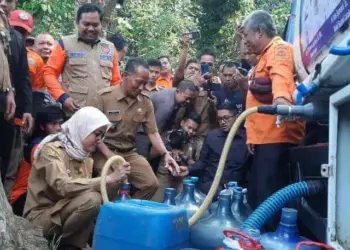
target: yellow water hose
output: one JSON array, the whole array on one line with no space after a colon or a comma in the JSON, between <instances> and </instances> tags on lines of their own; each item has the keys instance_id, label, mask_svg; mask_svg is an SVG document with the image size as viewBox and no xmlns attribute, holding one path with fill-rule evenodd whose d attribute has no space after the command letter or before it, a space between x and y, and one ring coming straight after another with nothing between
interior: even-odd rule
<instances>
[{"instance_id":1,"label":"yellow water hose","mask_svg":"<svg viewBox=\"0 0 350 250\"><path fill-rule=\"evenodd\" d=\"M257 112L257 107L253 107L246 110L238 117L230 130L223 149L214 180L208 193L204 201L200 207L193 216L189 219L189 223L190 227L194 225L200 219L203 214L209 207L220 183L229 151L231 147L232 142L237 132L241 125L249 115Z\"/></svg>"},{"instance_id":2,"label":"yellow water hose","mask_svg":"<svg viewBox=\"0 0 350 250\"><path fill-rule=\"evenodd\" d=\"M190 218L189 223L190 226L194 225L200 218L210 205L220 183L228 154L230 148L233 140L237 132L241 125L249 115L257 112L257 107L253 107L248 109L241 114L236 120L231 129L226 140L221 157L219 162L217 171L215 176L211 187L204 201L196 213ZM107 174L111 166L114 164L120 165L125 163L125 159L120 156L114 156L110 158L105 164L102 171L101 176L101 193L103 202L109 202L106 185Z\"/></svg>"},{"instance_id":3,"label":"yellow water hose","mask_svg":"<svg viewBox=\"0 0 350 250\"><path fill-rule=\"evenodd\" d=\"M102 170L101 177L101 181L100 185L102 198L104 203L109 202L106 183L107 177L108 172L112 165L114 164L121 165L125 163L126 162L124 158L120 156L115 155L108 159L108 160L105 164Z\"/></svg>"}]
</instances>

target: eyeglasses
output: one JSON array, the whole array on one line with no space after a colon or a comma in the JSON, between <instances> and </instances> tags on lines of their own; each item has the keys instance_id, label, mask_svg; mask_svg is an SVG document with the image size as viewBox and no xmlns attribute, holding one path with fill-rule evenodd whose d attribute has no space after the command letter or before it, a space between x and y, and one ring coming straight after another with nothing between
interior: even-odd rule
<instances>
[{"instance_id":1,"label":"eyeglasses","mask_svg":"<svg viewBox=\"0 0 350 250\"><path fill-rule=\"evenodd\" d=\"M95 132L96 139L103 141L105 139L106 133L107 132Z\"/></svg>"},{"instance_id":2,"label":"eyeglasses","mask_svg":"<svg viewBox=\"0 0 350 250\"><path fill-rule=\"evenodd\" d=\"M231 118L236 117L234 116L224 116L222 117L217 117L217 121L220 123L221 122L225 122L225 123L229 121Z\"/></svg>"}]
</instances>

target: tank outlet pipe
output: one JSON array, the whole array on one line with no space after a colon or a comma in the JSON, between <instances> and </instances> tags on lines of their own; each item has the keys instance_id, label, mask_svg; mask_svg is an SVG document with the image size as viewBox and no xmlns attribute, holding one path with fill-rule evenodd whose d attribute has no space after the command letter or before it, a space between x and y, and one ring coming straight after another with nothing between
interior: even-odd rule
<instances>
[{"instance_id":1,"label":"tank outlet pipe","mask_svg":"<svg viewBox=\"0 0 350 250\"><path fill-rule=\"evenodd\" d=\"M126 162L124 158L120 156L115 155L115 156L110 157L105 164L102 170L101 177L101 181L100 186L103 203L105 203L109 202L106 183L107 177L107 175L110 169L113 164L119 165L123 165ZM125 182L127 182L126 180Z\"/></svg>"},{"instance_id":2,"label":"tank outlet pipe","mask_svg":"<svg viewBox=\"0 0 350 250\"><path fill-rule=\"evenodd\" d=\"M286 116L297 116L304 119L313 120L328 120L328 105L325 103L309 103L305 105L272 105L262 106L258 107L258 113Z\"/></svg>"},{"instance_id":3,"label":"tank outlet pipe","mask_svg":"<svg viewBox=\"0 0 350 250\"><path fill-rule=\"evenodd\" d=\"M241 226L245 228L259 229L276 213L281 209L289 202L298 198L305 196L310 196L321 192L326 190L327 185L325 180L314 180L310 181L305 181L293 184L290 185L278 191L262 203L248 218Z\"/></svg>"},{"instance_id":4,"label":"tank outlet pipe","mask_svg":"<svg viewBox=\"0 0 350 250\"><path fill-rule=\"evenodd\" d=\"M194 225L201 217L204 213L209 207L220 183L224 169L230 147L231 147L232 141L241 125L245 120L249 116L255 113L259 113L275 115L291 115L314 119L320 117L324 117L326 111L328 111L328 107L324 110L320 107L316 105L312 104L308 104L304 106L273 105L270 105L257 107L253 107L246 110L237 118L235 122L231 128L225 143L220 159L216 173L213 182L209 191L205 199L202 204L193 216L189 219L189 223L190 227Z\"/></svg>"}]
</instances>

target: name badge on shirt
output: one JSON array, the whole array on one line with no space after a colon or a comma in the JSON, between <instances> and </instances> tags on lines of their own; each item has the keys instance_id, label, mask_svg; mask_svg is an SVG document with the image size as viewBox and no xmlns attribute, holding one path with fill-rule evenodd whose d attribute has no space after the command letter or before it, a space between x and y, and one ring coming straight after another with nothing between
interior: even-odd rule
<instances>
[{"instance_id":1,"label":"name badge on shirt","mask_svg":"<svg viewBox=\"0 0 350 250\"><path fill-rule=\"evenodd\" d=\"M100 54L100 60L104 60L112 62L113 60L113 56L112 55L104 54Z\"/></svg>"},{"instance_id":2,"label":"name badge on shirt","mask_svg":"<svg viewBox=\"0 0 350 250\"><path fill-rule=\"evenodd\" d=\"M110 110L109 112L108 110L108 115L116 115L120 114L120 110ZM111 121L112 125L111 128L113 129L117 129L117 125L118 125L116 121Z\"/></svg>"},{"instance_id":3,"label":"name badge on shirt","mask_svg":"<svg viewBox=\"0 0 350 250\"><path fill-rule=\"evenodd\" d=\"M81 58L86 56L86 53L84 52L69 52L68 56L70 57L68 58Z\"/></svg>"},{"instance_id":4,"label":"name badge on shirt","mask_svg":"<svg viewBox=\"0 0 350 250\"><path fill-rule=\"evenodd\" d=\"M110 110L112 111L108 111L109 116L110 115L115 114L120 114L120 110Z\"/></svg>"}]
</instances>

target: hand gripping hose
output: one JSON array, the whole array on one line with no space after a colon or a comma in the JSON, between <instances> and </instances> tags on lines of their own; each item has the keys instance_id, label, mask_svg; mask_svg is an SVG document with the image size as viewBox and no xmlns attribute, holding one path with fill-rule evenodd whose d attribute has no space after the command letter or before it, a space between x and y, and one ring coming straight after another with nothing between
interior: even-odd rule
<instances>
[{"instance_id":1,"label":"hand gripping hose","mask_svg":"<svg viewBox=\"0 0 350 250\"><path fill-rule=\"evenodd\" d=\"M125 163L126 162L123 157L119 156L115 155L117 156L113 156L110 158L108 160L105 164L102 170L101 177L101 183L100 185L102 198L104 203L109 202L106 184L107 174L113 163L114 164L121 165Z\"/></svg>"},{"instance_id":2,"label":"hand gripping hose","mask_svg":"<svg viewBox=\"0 0 350 250\"><path fill-rule=\"evenodd\" d=\"M224 146L218 166L212 185L204 201L200 207L196 212L189 220L189 225L192 226L200 219L203 214L208 208L210 205L220 183L225 165L228 154L233 140L237 132L241 125L250 114L256 113L258 109L257 107L253 107L248 109L241 114L237 119L233 125L229 133Z\"/></svg>"},{"instance_id":3,"label":"hand gripping hose","mask_svg":"<svg viewBox=\"0 0 350 250\"><path fill-rule=\"evenodd\" d=\"M309 196L318 193L326 189L325 181L321 180L314 180L312 181L305 181L293 184L290 185L278 191L271 196L260 205L248 218L242 225L242 227L250 228L255 229L259 229L277 212L281 209L289 202L298 198L305 196Z\"/></svg>"}]
</instances>

